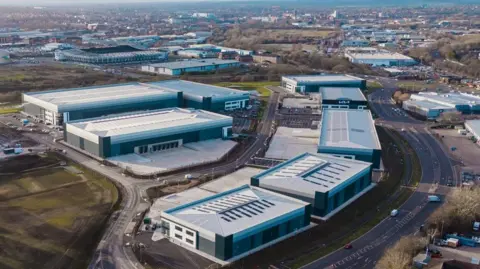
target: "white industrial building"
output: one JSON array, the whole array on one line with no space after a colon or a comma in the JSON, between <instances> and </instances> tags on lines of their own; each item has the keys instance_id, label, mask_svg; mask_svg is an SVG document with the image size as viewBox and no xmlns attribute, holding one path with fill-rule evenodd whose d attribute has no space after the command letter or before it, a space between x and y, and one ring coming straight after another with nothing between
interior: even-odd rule
<instances>
[{"instance_id":1,"label":"white industrial building","mask_svg":"<svg viewBox=\"0 0 480 269\"><path fill-rule=\"evenodd\" d=\"M433 103L437 104L441 108L437 108L438 111L437 116L448 108L449 111L453 111L454 109L464 114L476 114L480 113L480 96L470 94L453 92L447 93L423 92L418 93L420 94L413 94L409 97L411 101L425 101L429 103ZM424 106L428 108L428 103Z\"/></svg>"},{"instance_id":2,"label":"white industrial building","mask_svg":"<svg viewBox=\"0 0 480 269\"><path fill-rule=\"evenodd\" d=\"M321 87L350 87L359 88L363 90L366 89L366 80L356 77L348 75L323 74L319 75L306 75L284 76L282 78L281 86L291 93L298 93L306 95L312 93L319 93Z\"/></svg>"},{"instance_id":3,"label":"white industrial building","mask_svg":"<svg viewBox=\"0 0 480 269\"><path fill-rule=\"evenodd\" d=\"M381 66L385 67L396 66L409 66L419 64L412 58L399 53L391 52L382 50L382 51L369 52L357 51L355 52L351 51L345 52L345 57L349 59L353 63L361 64L365 64L373 66Z\"/></svg>"},{"instance_id":4,"label":"white industrial building","mask_svg":"<svg viewBox=\"0 0 480 269\"><path fill-rule=\"evenodd\" d=\"M465 122L465 126L466 130L470 132L475 139L477 144L480 144L480 120L468 120L466 121Z\"/></svg>"},{"instance_id":5,"label":"white industrial building","mask_svg":"<svg viewBox=\"0 0 480 269\"><path fill-rule=\"evenodd\" d=\"M214 58L216 59L187 60L172 62L168 62L156 64L145 65L141 67L141 71L152 73L164 75L177 76L188 73L197 72L211 72L222 69L233 68L237 68L241 66L241 64L239 61L231 60L223 60Z\"/></svg>"}]
</instances>

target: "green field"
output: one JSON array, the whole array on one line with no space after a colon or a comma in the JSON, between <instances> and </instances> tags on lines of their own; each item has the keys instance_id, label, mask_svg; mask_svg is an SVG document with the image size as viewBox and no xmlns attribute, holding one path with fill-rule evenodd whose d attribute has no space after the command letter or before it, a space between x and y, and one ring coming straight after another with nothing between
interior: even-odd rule
<instances>
[{"instance_id":1,"label":"green field","mask_svg":"<svg viewBox=\"0 0 480 269\"><path fill-rule=\"evenodd\" d=\"M21 111L21 108L17 107L0 107L0 114L4 114L17 113Z\"/></svg>"},{"instance_id":2,"label":"green field","mask_svg":"<svg viewBox=\"0 0 480 269\"><path fill-rule=\"evenodd\" d=\"M0 268L84 268L96 243L97 237L118 198L118 192L115 186L108 180L92 173L73 173L63 167L57 166L48 168L41 168L32 172L24 173L20 171L15 176L0 176L0 244L5 251L0 251ZM20 158L17 162L30 161ZM8 161L15 162L15 158ZM51 156L44 158L56 158Z\"/></svg>"},{"instance_id":3,"label":"green field","mask_svg":"<svg viewBox=\"0 0 480 269\"><path fill-rule=\"evenodd\" d=\"M255 90L263 97L267 97L271 95L271 91L266 88L266 86L280 86L280 82L279 82L260 81L262 82L222 82L214 84L214 85L218 86L227 87L240 90L244 90L248 91Z\"/></svg>"}]
</instances>

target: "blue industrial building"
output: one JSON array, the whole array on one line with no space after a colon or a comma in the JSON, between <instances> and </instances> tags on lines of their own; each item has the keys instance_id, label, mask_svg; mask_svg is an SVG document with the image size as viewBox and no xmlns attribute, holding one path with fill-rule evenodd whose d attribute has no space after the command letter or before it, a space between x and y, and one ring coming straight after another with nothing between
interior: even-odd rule
<instances>
[{"instance_id":1,"label":"blue industrial building","mask_svg":"<svg viewBox=\"0 0 480 269\"><path fill-rule=\"evenodd\" d=\"M266 189L293 197L307 202L312 205L312 214L322 218L328 218L359 197L373 186L371 180L371 168L372 164L367 162L342 158L327 154L318 154L304 153L257 175L251 178L251 185Z\"/></svg>"},{"instance_id":2,"label":"blue industrial building","mask_svg":"<svg viewBox=\"0 0 480 269\"><path fill-rule=\"evenodd\" d=\"M160 87L141 83L127 83L121 84L56 90L37 92L31 92L22 94L24 113L44 121L48 124L57 125L61 126L65 122L72 120L77 120L102 116L103 115L128 112L139 110L157 109L171 107L177 107L182 105L182 92L161 89Z\"/></svg>"},{"instance_id":3,"label":"blue industrial building","mask_svg":"<svg viewBox=\"0 0 480 269\"><path fill-rule=\"evenodd\" d=\"M418 64L418 62L412 58L402 54L398 53L394 53L387 51L364 52L354 52L348 51L350 52L345 52L345 57L349 59L351 63L364 64L369 65L377 67L384 66L382 67L397 66L410 66Z\"/></svg>"},{"instance_id":4,"label":"blue industrial building","mask_svg":"<svg viewBox=\"0 0 480 269\"><path fill-rule=\"evenodd\" d=\"M437 103L425 100L407 100L402 102L402 108L407 111L411 112L423 117L428 120L434 120L441 116L445 112L453 112L458 111L454 107L442 105Z\"/></svg>"},{"instance_id":5,"label":"blue industrial building","mask_svg":"<svg viewBox=\"0 0 480 269\"><path fill-rule=\"evenodd\" d=\"M322 87L320 90L322 102L322 108L327 108L338 109L336 108L345 109L343 108L352 109L365 109L368 107L368 103L360 88L352 88L340 87Z\"/></svg>"},{"instance_id":6,"label":"blue industrial building","mask_svg":"<svg viewBox=\"0 0 480 269\"><path fill-rule=\"evenodd\" d=\"M432 103L438 104L440 106L447 107L455 110L464 114L480 114L480 96L470 94L453 92L449 93L444 93L424 92L426 93L412 94L409 100L418 101L426 101Z\"/></svg>"},{"instance_id":7,"label":"blue industrial building","mask_svg":"<svg viewBox=\"0 0 480 269\"><path fill-rule=\"evenodd\" d=\"M171 241L189 249L195 249L223 261L231 261L251 253L306 228L310 223L311 205L305 202L260 188L246 185L163 211L161 215L161 230Z\"/></svg>"},{"instance_id":8,"label":"blue industrial building","mask_svg":"<svg viewBox=\"0 0 480 269\"><path fill-rule=\"evenodd\" d=\"M212 139L227 138L231 136L233 118L226 116L202 110L172 108L155 110L141 111L112 115L77 121L71 121L65 124L64 133L64 140L71 145L98 157L105 158L133 153L142 154L156 152L176 148L188 143Z\"/></svg>"},{"instance_id":9,"label":"blue industrial building","mask_svg":"<svg viewBox=\"0 0 480 269\"><path fill-rule=\"evenodd\" d=\"M318 147L318 152L332 154L332 155L364 161L372 163L373 168L380 168L381 158L381 147L371 113L368 109L361 110L349 109L323 109L320 130L320 139Z\"/></svg>"},{"instance_id":10,"label":"blue industrial building","mask_svg":"<svg viewBox=\"0 0 480 269\"><path fill-rule=\"evenodd\" d=\"M307 94L312 93L316 93L320 92L320 87L352 87L359 88L362 90L366 90L366 80L352 76L348 75L337 75L324 74L320 75L308 75L286 76L282 76L282 87L288 91L294 93Z\"/></svg>"},{"instance_id":11,"label":"blue industrial building","mask_svg":"<svg viewBox=\"0 0 480 269\"><path fill-rule=\"evenodd\" d=\"M250 93L246 91L242 91L229 88L205 84L181 80L168 80L164 81L154 82L148 84L169 91L179 91L183 92L182 96L183 96L181 107L201 109L215 112L222 111L226 111L245 108L247 107L249 103Z\"/></svg>"},{"instance_id":12,"label":"blue industrial building","mask_svg":"<svg viewBox=\"0 0 480 269\"><path fill-rule=\"evenodd\" d=\"M146 65L142 66L141 70L146 72L164 75L177 76L188 73L194 73L211 72L222 69L233 68L237 68L241 66L241 64L239 61L231 60L223 60L214 58L216 59L209 59L187 60Z\"/></svg>"}]
</instances>

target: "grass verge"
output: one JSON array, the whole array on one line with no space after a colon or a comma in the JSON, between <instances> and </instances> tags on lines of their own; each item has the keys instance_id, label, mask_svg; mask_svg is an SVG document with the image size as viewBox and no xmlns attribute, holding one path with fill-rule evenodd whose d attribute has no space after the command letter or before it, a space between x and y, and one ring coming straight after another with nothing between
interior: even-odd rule
<instances>
[{"instance_id":1,"label":"grass verge","mask_svg":"<svg viewBox=\"0 0 480 269\"><path fill-rule=\"evenodd\" d=\"M367 88L365 94L367 95L379 89L383 88L383 86L380 82L376 81L369 81L371 80L367 81Z\"/></svg>"},{"instance_id":2,"label":"grass verge","mask_svg":"<svg viewBox=\"0 0 480 269\"><path fill-rule=\"evenodd\" d=\"M17 107L0 107L0 114L4 114L17 113L21 111L21 108Z\"/></svg>"},{"instance_id":3,"label":"grass verge","mask_svg":"<svg viewBox=\"0 0 480 269\"><path fill-rule=\"evenodd\" d=\"M271 95L271 91L266 88L266 86L280 86L280 82L275 81L269 82L271 81L260 81L258 82L222 82L214 84L214 85L219 86L232 88L240 90L255 90L263 97L267 97Z\"/></svg>"}]
</instances>

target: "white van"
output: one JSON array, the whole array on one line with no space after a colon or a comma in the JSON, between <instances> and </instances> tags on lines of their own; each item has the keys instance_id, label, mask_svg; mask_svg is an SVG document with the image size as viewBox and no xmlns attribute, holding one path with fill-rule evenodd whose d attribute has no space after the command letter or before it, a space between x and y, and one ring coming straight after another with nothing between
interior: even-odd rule
<instances>
[{"instance_id":1,"label":"white van","mask_svg":"<svg viewBox=\"0 0 480 269\"><path fill-rule=\"evenodd\" d=\"M393 217L397 216L399 213L400 212L396 209L394 209L393 211L392 209L390 216Z\"/></svg>"}]
</instances>

